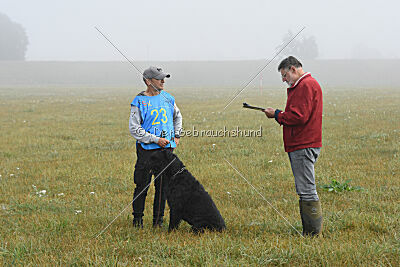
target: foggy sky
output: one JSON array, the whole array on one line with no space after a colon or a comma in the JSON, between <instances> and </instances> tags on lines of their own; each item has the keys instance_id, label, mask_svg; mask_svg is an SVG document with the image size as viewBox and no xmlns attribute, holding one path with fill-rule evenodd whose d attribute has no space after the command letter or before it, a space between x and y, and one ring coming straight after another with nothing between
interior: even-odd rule
<instances>
[{"instance_id":1,"label":"foggy sky","mask_svg":"<svg viewBox=\"0 0 400 267\"><path fill-rule=\"evenodd\" d=\"M0 11L25 27L30 42L27 53L27 60L117 61L124 60L99 34L93 27L98 26L132 60L231 60L271 58L282 41L282 37L289 30L297 33L304 25L306 29L301 33L306 36L315 35L321 59L375 58L399 58L400 36L400 22L397 15L400 5L397 1L314 1L273 1L251 0L244 1L218 0L187 1L189 0L134 0L130 1L82 0L57 1L53 0L0 0Z\"/></svg>"}]
</instances>

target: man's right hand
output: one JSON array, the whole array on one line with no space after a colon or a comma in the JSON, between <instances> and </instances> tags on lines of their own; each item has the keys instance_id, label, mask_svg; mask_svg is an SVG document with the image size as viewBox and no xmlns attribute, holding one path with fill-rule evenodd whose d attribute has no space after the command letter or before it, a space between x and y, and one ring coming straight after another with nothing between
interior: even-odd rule
<instances>
[{"instance_id":1,"label":"man's right hand","mask_svg":"<svg viewBox=\"0 0 400 267\"><path fill-rule=\"evenodd\" d=\"M275 109L273 108L269 108L271 107L264 109L264 111L263 111L268 118L274 118L275 114Z\"/></svg>"},{"instance_id":2,"label":"man's right hand","mask_svg":"<svg viewBox=\"0 0 400 267\"><path fill-rule=\"evenodd\" d=\"M164 147L170 143L170 141L164 138L159 138L159 140L157 144L162 147L164 148Z\"/></svg>"}]
</instances>

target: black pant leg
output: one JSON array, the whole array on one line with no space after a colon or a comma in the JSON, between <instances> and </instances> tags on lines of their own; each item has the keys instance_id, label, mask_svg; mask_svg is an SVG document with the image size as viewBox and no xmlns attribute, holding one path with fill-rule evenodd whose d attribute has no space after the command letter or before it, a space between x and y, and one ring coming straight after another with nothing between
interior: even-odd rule
<instances>
[{"instance_id":1,"label":"black pant leg","mask_svg":"<svg viewBox=\"0 0 400 267\"><path fill-rule=\"evenodd\" d=\"M151 181L152 172L147 163L146 151L142 148L140 144L137 144L136 147L137 161L135 166L134 177L134 182L136 185L133 196L134 200L132 204L133 212L134 217L142 217L144 212L146 195L147 197L148 186Z\"/></svg>"}]
</instances>

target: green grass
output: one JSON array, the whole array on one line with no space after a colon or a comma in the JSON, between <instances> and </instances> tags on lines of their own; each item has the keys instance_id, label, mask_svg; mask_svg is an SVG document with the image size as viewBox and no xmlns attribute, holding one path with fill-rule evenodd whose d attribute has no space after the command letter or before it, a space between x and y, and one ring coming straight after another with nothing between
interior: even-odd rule
<instances>
[{"instance_id":1,"label":"green grass","mask_svg":"<svg viewBox=\"0 0 400 267\"><path fill-rule=\"evenodd\" d=\"M399 266L400 261L400 174L400 127L400 90L381 90L326 89L324 95L323 150L316 165L317 185L327 184L334 179L338 181L352 180L351 185L360 186L366 190L333 194L319 189L324 215L324 237L304 240L224 161L226 157L288 220L297 230L301 231L298 201L287 155L283 150L281 130L274 120L268 120L261 112L241 109L241 101L255 105L284 108L286 93L284 89L265 89L260 97L259 90L248 89L223 112L223 108L235 90L214 88L198 90L191 88L169 91L174 95L184 117L184 128L211 129L257 129L262 126L262 137L249 138L241 137L184 137L176 152L195 177L199 179L216 203L227 223L227 230L223 233L206 233L200 236L192 235L189 225L183 223L177 232L167 234L167 227L155 230L150 227L154 186L150 187L146 205L143 230L133 229L131 225L131 208L127 209L98 239L93 238L132 200L135 156L135 142L128 132L129 103L140 89L11 89L2 88L0 92L0 265L107 265L130 266L134 264L157 265L369 265ZM36 193L46 189L45 195Z\"/></svg>"}]
</instances>

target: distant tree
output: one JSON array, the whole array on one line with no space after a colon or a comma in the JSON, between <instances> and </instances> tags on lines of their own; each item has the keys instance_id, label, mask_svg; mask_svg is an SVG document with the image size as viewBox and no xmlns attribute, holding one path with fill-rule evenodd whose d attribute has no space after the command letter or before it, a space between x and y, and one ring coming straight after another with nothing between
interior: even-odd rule
<instances>
[{"instance_id":1,"label":"distant tree","mask_svg":"<svg viewBox=\"0 0 400 267\"><path fill-rule=\"evenodd\" d=\"M319 54L318 51L318 47L314 36L298 36L292 40L290 44L282 51L282 55L290 55L297 56L303 59L313 59L317 58ZM283 43L275 49L278 51L290 41L295 35L290 30L282 37Z\"/></svg>"},{"instance_id":2,"label":"distant tree","mask_svg":"<svg viewBox=\"0 0 400 267\"><path fill-rule=\"evenodd\" d=\"M8 16L0 13L0 60L25 60L25 55L27 48L28 43L28 39L25 30L21 25L10 20Z\"/></svg>"}]
</instances>

